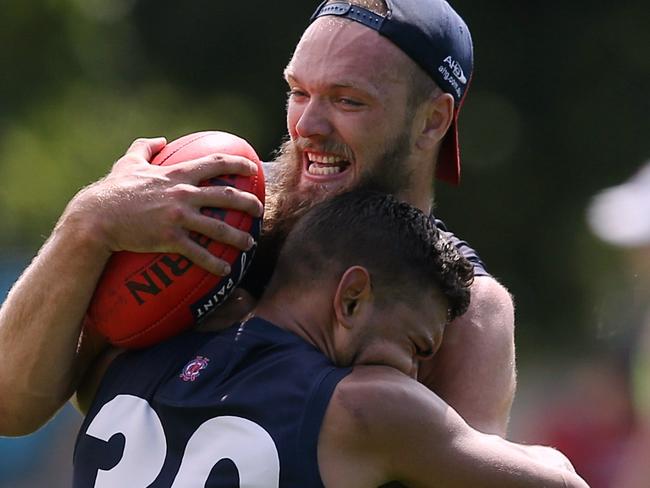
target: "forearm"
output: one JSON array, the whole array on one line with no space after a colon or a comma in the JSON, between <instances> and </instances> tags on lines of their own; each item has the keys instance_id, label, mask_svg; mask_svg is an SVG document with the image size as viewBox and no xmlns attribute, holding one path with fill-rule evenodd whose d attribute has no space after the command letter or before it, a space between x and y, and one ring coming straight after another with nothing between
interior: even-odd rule
<instances>
[{"instance_id":1,"label":"forearm","mask_svg":"<svg viewBox=\"0 0 650 488\"><path fill-rule=\"evenodd\" d=\"M64 215L49 239L14 286L0 310L0 435L22 435L37 429L53 415L70 397L86 365L95 354L87 344L82 352L79 347L82 320L97 282L110 253L94 242L91 228L69 212Z\"/></svg>"},{"instance_id":2,"label":"forearm","mask_svg":"<svg viewBox=\"0 0 650 488\"><path fill-rule=\"evenodd\" d=\"M497 435L482 433L474 429L440 398L422 385L409 381L399 373L384 367L371 366L365 368L357 367L340 383L332 399L321 430L323 450L319 440L319 459L326 461L327 445L332 446L330 455L343 457L353 473L364 472L378 482L373 487L392 479L412 488L444 487L449 488L481 487L486 488L587 488L586 484L574 471L569 460L557 450L542 446L529 446L513 443ZM332 482L329 486L359 486L363 483L344 485Z\"/></svg>"},{"instance_id":3,"label":"forearm","mask_svg":"<svg viewBox=\"0 0 650 488\"><path fill-rule=\"evenodd\" d=\"M417 448L417 453L410 453L403 458L402 474L398 479L403 480L404 485L414 488L436 486L452 488L474 487L495 488L588 488L587 484L576 473L570 461L558 450L545 446L517 444L494 434L484 434L472 428L454 411L438 403L437 408L431 408L432 417L416 426L408 437Z\"/></svg>"},{"instance_id":4,"label":"forearm","mask_svg":"<svg viewBox=\"0 0 650 488\"><path fill-rule=\"evenodd\" d=\"M464 481L461 475L458 486L532 487L563 488L588 488L587 484L575 471L569 460L560 452L550 447L533 445L524 445L511 442L495 435L486 435L476 432L472 432L459 443L465 446L458 453L458 460L476 467L475 471L470 470L470 476Z\"/></svg>"},{"instance_id":5,"label":"forearm","mask_svg":"<svg viewBox=\"0 0 650 488\"><path fill-rule=\"evenodd\" d=\"M112 252L168 252L180 254L212 273L223 275L228 264L191 237L196 232L216 241L244 250L251 247L251 235L201 213L203 207L228 208L260 217L264 207L255 195L226 186L203 186L202 182L220 175L253 176L257 171L257 165L244 157L217 153L170 165L156 165L148 163L166 144L164 138L136 140L116 163L106 177L83 190L71 201L47 243L14 287L0 311L0 435L19 435L35 430L52 416L72 394L91 361L95 359L105 344L96 337L81 336L83 318L100 276Z\"/></svg>"},{"instance_id":6,"label":"forearm","mask_svg":"<svg viewBox=\"0 0 650 488\"><path fill-rule=\"evenodd\" d=\"M473 427L482 432L505 436L516 385L514 334L514 314L512 300L507 291L492 278L478 277L472 287L472 299L469 310L447 327L441 348L432 361L422 365L419 380L446 401Z\"/></svg>"}]
</instances>

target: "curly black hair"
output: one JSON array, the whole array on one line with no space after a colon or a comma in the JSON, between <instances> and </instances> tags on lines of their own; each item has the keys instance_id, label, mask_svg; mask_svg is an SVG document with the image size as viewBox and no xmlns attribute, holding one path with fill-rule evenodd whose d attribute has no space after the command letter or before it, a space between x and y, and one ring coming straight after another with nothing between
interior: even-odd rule
<instances>
[{"instance_id":1,"label":"curly black hair","mask_svg":"<svg viewBox=\"0 0 650 488\"><path fill-rule=\"evenodd\" d=\"M449 321L463 314L469 306L470 296L469 288L473 280L473 267L435 225L430 217L411 205L401 202L391 195L368 188L359 188L334 197L314 206L295 225L284 242L275 270L276 277L283 284L303 285L327 272L344 272L349 266L363 265L371 274L374 293L379 297L403 300L409 303L417 298L416 290L438 288L447 299Z\"/></svg>"}]
</instances>

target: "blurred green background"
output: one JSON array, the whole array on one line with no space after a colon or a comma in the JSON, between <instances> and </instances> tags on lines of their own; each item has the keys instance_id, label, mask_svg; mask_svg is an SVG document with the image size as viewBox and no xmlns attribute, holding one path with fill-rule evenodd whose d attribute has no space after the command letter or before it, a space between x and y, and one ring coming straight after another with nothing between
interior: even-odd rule
<instances>
[{"instance_id":1,"label":"blurred green background","mask_svg":"<svg viewBox=\"0 0 650 488\"><path fill-rule=\"evenodd\" d=\"M623 1L585 0L536 2L452 0L474 33L476 68L473 83L460 119L463 180L459 189L439 184L436 214L478 250L491 272L508 287L516 299L518 356L521 386L513 417L513 438L529 438L551 387L571 389L568 372L587 363L624 364L636 325L616 313L623 280L619 252L599 242L588 230L584 216L590 197L600 189L623 181L650 156L650 3L641 0ZM4 291L44 241L67 202L80 188L105 174L135 137L165 135L169 140L189 132L214 128L234 132L248 139L263 158L270 158L284 135L285 86L281 73L316 3L303 0L226 2L211 0L172 1L168 0L3 0L0 21L0 242ZM64 451L59 458L63 473L53 479L47 460L28 455L26 464L0 462L0 486L52 486L55 478L65 487L71 457L70 436L42 434L43 440L0 440L0 448L16 453L50 441ZM42 473L47 482L26 477L27 469ZM65 421L75 426L76 415L65 413Z\"/></svg>"}]
</instances>

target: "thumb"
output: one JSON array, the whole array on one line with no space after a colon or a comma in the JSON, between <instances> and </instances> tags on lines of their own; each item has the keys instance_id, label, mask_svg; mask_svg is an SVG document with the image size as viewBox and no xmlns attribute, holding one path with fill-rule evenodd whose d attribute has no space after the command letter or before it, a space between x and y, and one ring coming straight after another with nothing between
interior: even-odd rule
<instances>
[{"instance_id":1,"label":"thumb","mask_svg":"<svg viewBox=\"0 0 650 488\"><path fill-rule=\"evenodd\" d=\"M156 138L140 138L135 140L131 145L125 155L137 156L144 159L149 162L153 159L154 156L164 148L167 142L165 137L158 137Z\"/></svg>"}]
</instances>

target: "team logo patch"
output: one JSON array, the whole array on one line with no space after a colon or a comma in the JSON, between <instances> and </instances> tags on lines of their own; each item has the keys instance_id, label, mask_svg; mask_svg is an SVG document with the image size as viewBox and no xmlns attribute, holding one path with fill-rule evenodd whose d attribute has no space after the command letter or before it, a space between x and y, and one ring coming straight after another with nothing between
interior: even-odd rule
<instances>
[{"instance_id":1,"label":"team logo patch","mask_svg":"<svg viewBox=\"0 0 650 488\"><path fill-rule=\"evenodd\" d=\"M198 356L192 360L184 367L180 377L183 381L195 381L199 375L202 370L206 368L209 362L209 359L201 356Z\"/></svg>"}]
</instances>

